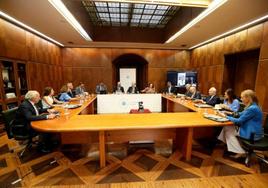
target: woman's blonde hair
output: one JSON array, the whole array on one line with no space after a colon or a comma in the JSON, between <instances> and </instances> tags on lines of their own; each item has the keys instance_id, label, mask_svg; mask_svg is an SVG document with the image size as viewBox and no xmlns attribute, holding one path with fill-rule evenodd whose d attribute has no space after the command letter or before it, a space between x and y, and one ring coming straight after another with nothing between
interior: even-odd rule
<instances>
[{"instance_id":1,"label":"woman's blonde hair","mask_svg":"<svg viewBox=\"0 0 268 188\"><path fill-rule=\"evenodd\" d=\"M258 104L258 100L256 94L253 90L248 89L243 91L242 91L241 95L248 97L249 97L253 100L251 101L256 103L257 104Z\"/></svg>"},{"instance_id":2,"label":"woman's blonde hair","mask_svg":"<svg viewBox=\"0 0 268 188\"><path fill-rule=\"evenodd\" d=\"M60 93L63 93L68 92L68 88L67 85L63 85L60 90Z\"/></svg>"}]
</instances>

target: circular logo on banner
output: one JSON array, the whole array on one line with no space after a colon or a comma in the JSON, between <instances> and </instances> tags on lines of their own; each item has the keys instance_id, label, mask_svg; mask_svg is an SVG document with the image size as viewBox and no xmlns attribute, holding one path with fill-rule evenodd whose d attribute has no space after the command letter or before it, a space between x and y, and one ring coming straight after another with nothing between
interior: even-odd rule
<instances>
[{"instance_id":1,"label":"circular logo on banner","mask_svg":"<svg viewBox=\"0 0 268 188\"><path fill-rule=\"evenodd\" d=\"M126 105L126 102L124 101L123 100L121 104L124 106Z\"/></svg>"}]
</instances>

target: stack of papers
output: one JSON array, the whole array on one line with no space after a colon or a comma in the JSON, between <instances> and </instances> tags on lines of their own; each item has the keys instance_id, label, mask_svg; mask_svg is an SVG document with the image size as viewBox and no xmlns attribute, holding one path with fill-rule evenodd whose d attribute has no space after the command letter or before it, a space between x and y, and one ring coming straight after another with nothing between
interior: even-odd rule
<instances>
[{"instance_id":1,"label":"stack of papers","mask_svg":"<svg viewBox=\"0 0 268 188\"><path fill-rule=\"evenodd\" d=\"M204 117L211 120L219 122L225 122L230 121L228 119L223 117L212 114L205 114Z\"/></svg>"},{"instance_id":2,"label":"stack of papers","mask_svg":"<svg viewBox=\"0 0 268 188\"><path fill-rule=\"evenodd\" d=\"M83 105L77 104L70 104L66 107L69 109L74 109L79 107Z\"/></svg>"},{"instance_id":3,"label":"stack of papers","mask_svg":"<svg viewBox=\"0 0 268 188\"><path fill-rule=\"evenodd\" d=\"M204 108L212 108L212 106L207 104L194 104L195 107Z\"/></svg>"}]
</instances>

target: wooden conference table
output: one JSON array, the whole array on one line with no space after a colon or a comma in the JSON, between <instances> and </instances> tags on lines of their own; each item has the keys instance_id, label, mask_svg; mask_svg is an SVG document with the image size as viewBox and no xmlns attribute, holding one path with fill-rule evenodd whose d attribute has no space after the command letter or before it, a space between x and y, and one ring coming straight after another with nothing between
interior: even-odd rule
<instances>
[{"instance_id":1,"label":"wooden conference table","mask_svg":"<svg viewBox=\"0 0 268 188\"><path fill-rule=\"evenodd\" d=\"M94 114L94 104L96 101L96 96L92 96L84 102L82 106L76 109L69 110L70 114L64 116L64 110L60 107L58 108L62 115L54 120L38 121L32 122L32 127L41 132L52 132L61 134L61 140L62 144L74 144L78 143L82 144L99 143L100 163L101 168L106 166L106 152L105 143L109 141L118 142L123 142L135 140L158 140L173 139L175 147L181 150L186 160L191 160L192 144L194 128L234 125L230 122L221 123L209 120L203 117L204 110L208 113L214 113L213 109L204 109L195 107L193 102L172 97L163 94L162 99L163 108L166 113L127 114L102 114L100 115Z\"/></svg>"}]
</instances>

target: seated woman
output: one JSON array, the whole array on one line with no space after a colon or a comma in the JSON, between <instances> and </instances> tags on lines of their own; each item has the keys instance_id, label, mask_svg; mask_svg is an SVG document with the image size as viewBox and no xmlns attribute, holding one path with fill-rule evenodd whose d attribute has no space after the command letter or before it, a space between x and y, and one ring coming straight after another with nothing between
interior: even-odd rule
<instances>
[{"instance_id":1,"label":"seated woman","mask_svg":"<svg viewBox=\"0 0 268 188\"><path fill-rule=\"evenodd\" d=\"M57 100L54 96L54 92L53 88L49 87L46 87L44 90L44 92L42 100L42 104L44 108L48 108L53 107L54 102L55 103L57 104L61 104L64 102Z\"/></svg>"},{"instance_id":2,"label":"seated woman","mask_svg":"<svg viewBox=\"0 0 268 188\"><path fill-rule=\"evenodd\" d=\"M224 94L224 100L223 104L220 104L220 106L221 108L226 110L228 111L237 112L239 110L240 106L240 105L239 101L235 98L234 91L230 88L226 90Z\"/></svg>"},{"instance_id":3,"label":"seated woman","mask_svg":"<svg viewBox=\"0 0 268 188\"><path fill-rule=\"evenodd\" d=\"M141 93L155 93L155 88L153 84L151 83L150 82L149 86L142 90Z\"/></svg>"},{"instance_id":4,"label":"seated woman","mask_svg":"<svg viewBox=\"0 0 268 188\"><path fill-rule=\"evenodd\" d=\"M68 90L69 92L67 85L66 85L62 86L62 87L60 91L59 100L65 102L76 100L78 100L78 98L73 98L68 95Z\"/></svg>"},{"instance_id":5,"label":"seated woman","mask_svg":"<svg viewBox=\"0 0 268 188\"><path fill-rule=\"evenodd\" d=\"M250 90L244 90L241 94L241 98L243 103L245 107L244 111L239 113L238 116L240 117L233 117L222 113L218 114L224 117L225 117L234 123L239 126L239 130L237 132L236 126L232 126L224 127L221 133L218 138L220 140L227 144L227 149L231 152L235 153L237 154L231 157L237 158L242 157L245 153L245 151L241 146L236 136L237 135L245 139L250 139L251 133L256 133L254 140L259 140L261 136L258 134L262 134L263 131L262 126L262 112L260 108L257 103L258 101L254 91Z\"/></svg>"}]
</instances>

